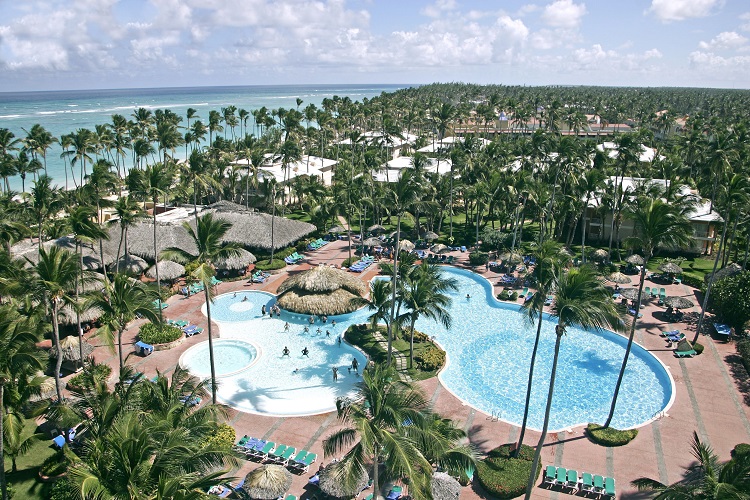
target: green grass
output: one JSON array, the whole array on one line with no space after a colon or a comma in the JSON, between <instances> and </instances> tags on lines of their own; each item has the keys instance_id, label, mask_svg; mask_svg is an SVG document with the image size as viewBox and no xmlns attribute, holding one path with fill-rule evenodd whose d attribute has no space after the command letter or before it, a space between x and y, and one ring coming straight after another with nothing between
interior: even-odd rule
<instances>
[{"instance_id":1,"label":"green grass","mask_svg":"<svg viewBox=\"0 0 750 500\"><path fill-rule=\"evenodd\" d=\"M605 428L597 424L590 423L586 430L589 437L593 442L606 447L612 447L623 446L634 440L638 433L638 429L620 430L611 427Z\"/></svg>"},{"instance_id":2,"label":"green grass","mask_svg":"<svg viewBox=\"0 0 750 500\"><path fill-rule=\"evenodd\" d=\"M14 494L13 500L38 500L47 498L51 483L43 483L38 480L38 469L44 461L55 453L51 445L51 439L46 439L34 442L28 452L17 459L18 472L14 473L9 472L11 468L11 460L7 457L5 458L6 476L8 482L13 486ZM26 433L38 432L35 419L26 419L25 428Z\"/></svg>"}]
</instances>

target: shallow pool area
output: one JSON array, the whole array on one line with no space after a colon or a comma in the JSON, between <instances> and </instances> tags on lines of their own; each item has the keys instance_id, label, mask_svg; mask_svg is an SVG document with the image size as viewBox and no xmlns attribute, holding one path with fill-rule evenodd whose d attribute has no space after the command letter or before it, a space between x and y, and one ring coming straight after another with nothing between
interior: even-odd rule
<instances>
[{"instance_id":1,"label":"shallow pool area","mask_svg":"<svg viewBox=\"0 0 750 500\"><path fill-rule=\"evenodd\" d=\"M224 377L241 372L249 368L258 358L258 349L252 344L241 340L231 339L213 339L213 346L216 376ZM180 358L180 366L191 371L195 375L202 378L211 378L210 365L209 346L207 341L196 345L185 351Z\"/></svg>"},{"instance_id":2,"label":"shallow pool area","mask_svg":"<svg viewBox=\"0 0 750 500\"><path fill-rule=\"evenodd\" d=\"M361 310L345 315L329 317L326 324L319 318L310 326L308 317L283 311L280 318L270 318L268 312L276 300L273 294L256 290L219 295L212 306L212 317L218 325L221 339L234 339L256 347L256 357L252 363L219 379L218 396L221 401L241 410L266 415L304 415L334 411L336 398L354 395L359 374L348 369L356 357L360 369L365 366L366 358L356 349L338 340L349 325L366 322L370 312ZM439 376L444 387L465 403L494 417L519 425L522 420L527 377L536 328L519 311L519 303L501 303L493 297L491 284L482 277L468 271L446 266L442 271L457 281L459 290L451 293L452 328L445 328L434 321L419 319L416 328L430 335L445 349L449 360ZM627 339L612 332L592 332L570 327L562 340L550 426L551 432L591 422L603 422L607 415ZM666 366L641 346L634 343L612 426L625 429L642 425L661 415L673 403L674 385ZM530 428L541 429L554 345L554 318L545 318L543 324L534 377L529 422ZM200 376L206 373L208 361L196 361L195 373ZM333 367L338 369L338 380L333 380ZM283 355L285 346L290 355Z\"/></svg>"}]
</instances>

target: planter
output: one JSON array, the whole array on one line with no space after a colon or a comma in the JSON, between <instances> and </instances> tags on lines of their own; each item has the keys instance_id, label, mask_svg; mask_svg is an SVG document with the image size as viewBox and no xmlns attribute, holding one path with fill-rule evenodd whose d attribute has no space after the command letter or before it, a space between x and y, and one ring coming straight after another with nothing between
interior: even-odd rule
<instances>
[{"instance_id":1,"label":"planter","mask_svg":"<svg viewBox=\"0 0 750 500\"><path fill-rule=\"evenodd\" d=\"M44 483L51 483L57 481L57 480L67 476L67 472L65 472L61 474L53 476L46 476L42 474L41 469L38 473L39 480Z\"/></svg>"},{"instance_id":2,"label":"planter","mask_svg":"<svg viewBox=\"0 0 750 500\"><path fill-rule=\"evenodd\" d=\"M161 351L168 350L175 347L179 346L187 338L183 335L174 341L168 343L158 344L153 345L155 351Z\"/></svg>"}]
</instances>

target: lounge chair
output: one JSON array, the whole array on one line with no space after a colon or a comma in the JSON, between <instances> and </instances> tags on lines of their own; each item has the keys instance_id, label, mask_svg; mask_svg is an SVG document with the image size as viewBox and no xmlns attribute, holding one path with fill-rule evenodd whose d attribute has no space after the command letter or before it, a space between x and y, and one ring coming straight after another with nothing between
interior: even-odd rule
<instances>
[{"instance_id":1,"label":"lounge chair","mask_svg":"<svg viewBox=\"0 0 750 500\"><path fill-rule=\"evenodd\" d=\"M186 320L174 320L168 319L167 322L169 325L178 327L179 328L183 329L188 326L189 326L189 322Z\"/></svg>"},{"instance_id":2,"label":"lounge chair","mask_svg":"<svg viewBox=\"0 0 750 500\"><path fill-rule=\"evenodd\" d=\"M293 466L294 468L302 472L306 472L311 464L315 462L317 458L317 454L308 452L303 459L297 462Z\"/></svg>"},{"instance_id":3,"label":"lounge chair","mask_svg":"<svg viewBox=\"0 0 750 500\"><path fill-rule=\"evenodd\" d=\"M320 481L319 474L316 473L311 477L308 480L307 484L311 486L318 487Z\"/></svg>"},{"instance_id":4,"label":"lounge chair","mask_svg":"<svg viewBox=\"0 0 750 500\"><path fill-rule=\"evenodd\" d=\"M151 302L157 310L160 306L162 310L168 308L169 305L165 302L163 301L159 301L158 299Z\"/></svg>"},{"instance_id":5,"label":"lounge chair","mask_svg":"<svg viewBox=\"0 0 750 500\"><path fill-rule=\"evenodd\" d=\"M65 436L61 435L59 435L52 439L53 445L60 449L61 449L65 446L66 442Z\"/></svg>"},{"instance_id":6,"label":"lounge chair","mask_svg":"<svg viewBox=\"0 0 750 500\"><path fill-rule=\"evenodd\" d=\"M593 478L593 492L596 493L600 493L604 491L604 478L600 475L594 475Z\"/></svg>"},{"instance_id":7,"label":"lounge chair","mask_svg":"<svg viewBox=\"0 0 750 500\"><path fill-rule=\"evenodd\" d=\"M563 467L558 467L555 480L555 485L565 486L565 485L567 481L567 469Z\"/></svg>"},{"instance_id":8,"label":"lounge chair","mask_svg":"<svg viewBox=\"0 0 750 500\"><path fill-rule=\"evenodd\" d=\"M181 403L182 403L190 407L196 406L200 404L202 400L200 397L196 396L181 396L179 399Z\"/></svg>"},{"instance_id":9,"label":"lounge chair","mask_svg":"<svg viewBox=\"0 0 750 500\"><path fill-rule=\"evenodd\" d=\"M403 489L399 486L393 486L389 492L386 498L389 500L398 500L401 496Z\"/></svg>"},{"instance_id":10,"label":"lounge chair","mask_svg":"<svg viewBox=\"0 0 750 500\"><path fill-rule=\"evenodd\" d=\"M591 473L583 472L581 478L581 485L580 490L586 492L593 492L593 478Z\"/></svg>"},{"instance_id":11,"label":"lounge chair","mask_svg":"<svg viewBox=\"0 0 750 500\"><path fill-rule=\"evenodd\" d=\"M267 458L271 461L276 462L281 456L281 455L285 453L288 447L287 445L283 444L279 444L273 451L269 452Z\"/></svg>"},{"instance_id":12,"label":"lounge chair","mask_svg":"<svg viewBox=\"0 0 750 500\"><path fill-rule=\"evenodd\" d=\"M645 286L643 291L645 295L650 296L651 292L651 288L647 286Z\"/></svg>"},{"instance_id":13,"label":"lounge chair","mask_svg":"<svg viewBox=\"0 0 750 500\"><path fill-rule=\"evenodd\" d=\"M294 495L290 494L285 497L285 500L298 500L298 497Z\"/></svg>"},{"instance_id":14,"label":"lounge chair","mask_svg":"<svg viewBox=\"0 0 750 500\"><path fill-rule=\"evenodd\" d=\"M631 308L629 309L628 310L628 314L635 317L636 315L637 314L637 318L639 319L643 317L643 314L639 312L637 313L636 310Z\"/></svg>"},{"instance_id":15,"label":"lounge chair","mask_svg":"<svg viewBox=\"0 0 750 500\"><path fill-rule=\"evenodd\" d=\"M697 355L697 351L690 349L692 350L680 351L675 350L674 352L675 356L679 358L692 357L696 355Z\"/></svg>"},{"instance_id":16,"label":"lounge chair","mask_svg":"<svg viewBox=\"0 0 750 500\"><path fill-rule=\"evenodd\" d=\"M578 491L578 480L579 482L578 474L576 470L567 470L567 478L565 486L572 489L574 491Z\"/></svg>"},{"instance_id":17,"label":"lounge chair","mask_svg":"<svg viewBox=\"0 0 750 500\"><path fill-rule=\"evenodd\" d=\"M268 455L276 446L275 442L268 441L263 448L257 450L254 454L255 458L265 459Z\"/></svg>"},{"instance_id":18,"label":"lounge chair","mask_svg":"<svg viewBox=\"0 0 750 500\"><path fill-rule=\"evenodd\" d=\"M525 297L527 295L528 291L528 287L524 287L522 293L520 295L521 298Z\"/></svg>"},{"instance_id":19,"label":"lounge chair","mask_svg":"<svg viewBox=\"0 0 750 500\"><path fill-rule=\"evenodd\" d=\"M614 499L616 494L615 489L615 479L607 476L604 480L604 497Z\"/></svg>"},{"instance_id":20,"label":"lounge chair","mask_svg":"<svg viewBox=\"0 0 750 500\"><path fill-rule=\"evenodd\" d=\"M194 325L190 325L190 326L184 329L183 332L184 332L186 337L190 337L196 334L202 333L203 329Z\"/></svg>"},{"instance_id":21,"label":"lounge chair","mask_svg":"<svg viewBox=\"0 0 750 500\"><path fill-rule=\"evenodd\" d=\"M139 341L134 344L138 353L144 357L149 355L153 352L154 348L153 346L142 341Z\"/></svg>"},{"instance_id":22,"label":"lounge chair","mask_svg":"<svg viewBox=\"0 0 750 500\"><path fill-rule=\"evenodd\" d=\"M533 298L535 294L534 292L531 292L525 297L524 302L529 302Z\"/></svg>"},{"instance_id":23,"label":"lounge chair","mask_svg":"<svg viewBox=\"0 0 750 500\"><path fill-rule=\"evenodd\" d=\"M189 291L187 287L183 287L179 289L180 293L181 294L186 296L189 295Z\"/></svg>"},{"instance_id":24,"label":"lounge chair","mask_svg":"<svg viewBox=\"0 0 750 500\"><path fill-rule=\"evenodd\" d=\"M550 295L546 297L544 304L546 306L551 306L553 302L554 298L554 296Z\"/></svg>"},{"instance_id":25,"label":"lounge chair","mask_svg":"<svg viewBox=\"0 0 750 500\"><path fill-rule=\"evenodd\" d=\"M729 325L718 323L714 323L714 328L717 334L722 336L726 336L728 340L731 336L731 328Z\"/></svg>"},{"instance_id":26,"label":"lounge chair","mask_svg":"<svg viewBox=\"0 0 750 500\"><path fill-rule=\"evenodd\" d=\"M281 465L285 465L289 463L289 461L294 454L296 450L293 446L288 446L286 450L282 454L277 457L275 461Z\"/></svg>"},{"instance_id":27,"label":"lounge chair","mask_svg":"<svg viewBox=\"0 0 750 500\"><path fill-rule=\"evenodd\" d=\"M666 337L677 335L681 332L680 331L675 329L676 330L664 331L660 333L661 336Z\"/></svg>"},{"instance_id":28,"label":"lounge chair","mask_svg":"<svg viewBox=\"0 0 750 500\"><path fill-rule=\"evenodd\" d=\"M550 486L555 483L556 474L557 468L552 465L548 465L545 470L543 480L543 484L549 484Z\"/></svg>"},{"instance_id":29,"label":"lounge chair","mask_svg":"<svg viewBox=\"0 0 750 500\"><path fill-rule=\"evenodd\" d=\"M306 456L309 452L306 450L299 450L295 456L289 460L288 461L286 465L289 467L293 468L297 468L297 465L302 463Z\"/></svg>"},{"instance_id":30,"label":"lounge chair","mask_svg":"<svg viewBox=\"0 0 750 500\"><path fill-rule=\"evenodd\" d=\"M235 446L236 447L240 447L244 448L244 445L252 438L246 435L239 440Z\"/></svg>"},{"instance_id":31,"label":"lounge chair","mask_svg":"<svg viewBox=\"0 0 750 500\"><path fill-rule=\"evenodd\" d=\"M460 246L460 250L461 252L465 252L467 251L467 247L465 246Z\"/></svg>"}]
</instances>

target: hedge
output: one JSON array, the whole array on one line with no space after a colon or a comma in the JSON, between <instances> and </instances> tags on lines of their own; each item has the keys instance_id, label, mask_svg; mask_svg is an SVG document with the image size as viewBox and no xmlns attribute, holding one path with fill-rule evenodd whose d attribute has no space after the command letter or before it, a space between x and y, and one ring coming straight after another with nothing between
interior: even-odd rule
<instances>
[{"instance_id":1,"label":"hedge","mask_svg":"<svg viewBox=\"0 0 750 500\"><path fill-rule=\"evenodd\" d=\"M217 427L216 431L206 438L205 444L211 444L223 449L229 450L234 445L236 438L236 432L234 428L226 423L222 423Z\"/></svg>"},{"instance_id":2,"label":"hedge","mask_svg":"<svg viewBox=\"0 0 750 500\"><path fill-rule=\"evenodd\" d=\"M750 373L750 338L744 338L736 341L736 349L741 358L742 363L749 375Z\"/></svg>"},{"instance_id":3,"label":"hedge","mask_svg":"<svg viewBox=\"0 0 750 500\"><path fill-rule=\"evenodd\" d=\"M469 254L469 261L471 266L476 266L485 265L489 261L489 257L488 253L484 252L473 252Z\"/></svg>"},{"instance_id":4,"label":"hedge","mask_svg":"<svg viewBox=\"0 0 750 500\"><path fill-rule=\"evenodd\" d=\"M480 483L487 492L494 497L502 500L515 498L524 494L531 471L534 449L526 445L523 445L517 458L511 457L515 444L505 444L491 451L487 458L477 463L477 477ZM535 481L540 476L541 466L537 469Z\"/></svg>"},{"instance_id":5,"label":"hedge","mask_svg":"<svg viewBox=\"0 0 750 500\"><path fill-rule=\"evenodd\" d=\"M163 344L175 341L184 334L180 328L164 323L147 323L140 328L139 335L140 340L148 344Z\"/></svg>"},{"instance_id":6,"label":"hedge","mask_svg":"<svg viewBox=\"0 0 750 500\"><path fill-rule=\"evenodd\" d=\"M276 270L284 268L286 266L286 262L282 259L278 259L274 258L269 264L268 258L257 262L256 261L255 268L262 271Z\"/></svg>"},{"instance_id":7,"label":"hedge","mask_svg":"<svg viewBox=\"0 0 750 500\"><path fill-rule=\"evenodd\" d=\"M106 382L112 372L112 368L105 364L93 364L70 379L67 384L68 388L80 391L87 389L92 389L101 382Z\"/></svg>"},{"instance_id":8,"label":"hedge","mask_svg":"<svg viewBox=\"0 0 750 500\"><path fill-rule=\"evenodd\" d=\"M415 359L422 370L427 371L432 371L437 370L445 364L446 355L444 351L436 347L430 347L419 356L415 356Z\"/></svg>"},{"instance_id":9,"label":"hedge","mask_svg":"<svg viewBox=\"0 0 750 500\"><path fill-rule=\"evenodd\" d=\"M605 428L598 424L589 423L586 430L589 437L592 441L603 446L612 447L624 446L634 439L638 433L638 429L620 430L611 427Z\"/></svg>"},{"instance_id":10,"label":"hedge","mask_svg":"<svg viewBox=\"0 0 750 500\"><path fill-rule=\"evenodd\" d=\"M56 480L49 492L49 500L78 500L79 497L76 496L74 488L69 478L67 476Z\"/></svg>"}]
</instances>

